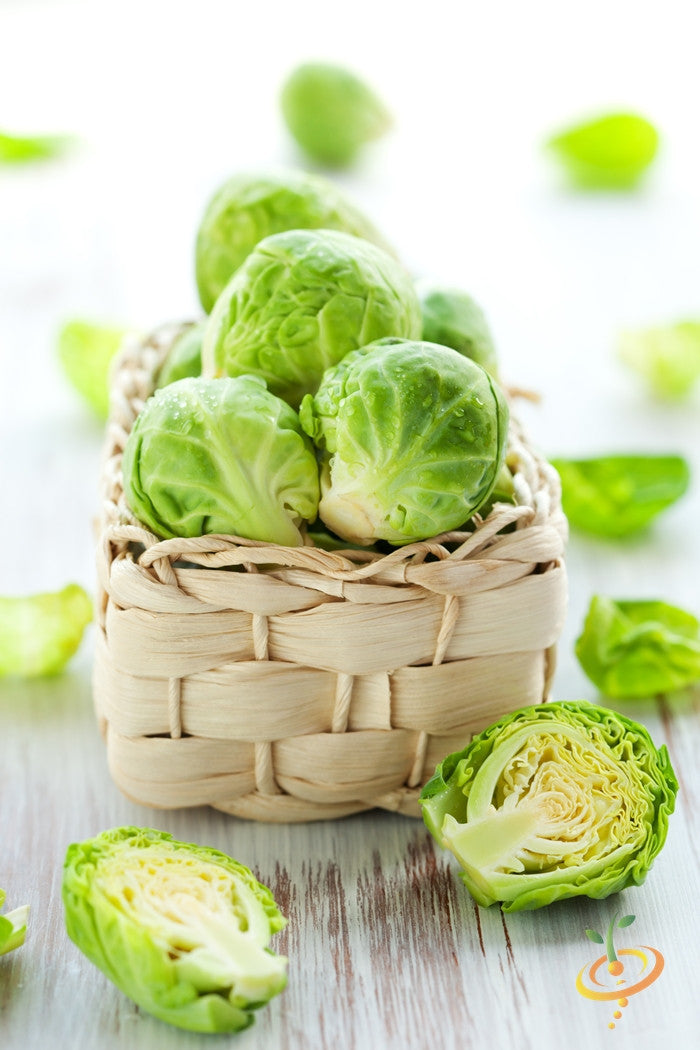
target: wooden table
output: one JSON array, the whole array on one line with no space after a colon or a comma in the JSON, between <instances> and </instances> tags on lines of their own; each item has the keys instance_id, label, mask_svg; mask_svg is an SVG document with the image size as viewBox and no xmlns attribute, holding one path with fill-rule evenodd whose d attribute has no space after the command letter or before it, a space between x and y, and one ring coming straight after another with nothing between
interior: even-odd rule
<instances>
[{"instance_id":1,"label":"wooden table","mask_svg":"<svg viewBox=\"0 0 700 1050\"><path fill-rule=\"evenodd\" d=\"M532 437L551 455L629 450L682 451L695 469L692 491L645 535L623 546L572 535L567 556L571 596L552 697L599 699L572 654L591 594L661 597L699 614L700 417L698 396L677 409L655 403L613 357L619 328L700 312L697 252L700 235L697 156L691 145L694 97L682 78L693 67L692 34L680 20L666 78L647 79L659 56L655 25L635 8L636 48L609 51L596 34L602 13L612 41L627 33L624 14L592 3L572 54L558 4L536 2L531 24L514 4L506 36L496 11L473 13L468 64L453 4L434 5L440 45L425 49L422 26L407 19L398 52L392 12L360 4L339 38L327 42L328 11L315 2L275 13L275 34L268 33L265 12L248 11L234 24L233 5L202 3L194 14L129 0L119 6L54 3L34 20L33 6L0 8L0 90L8 129L75 128L85 145L59 165L0 172L0 594L58 589L72 579L94 589L92 521L102 432L60 375L54 347L56 328L66 317L85 316L149 327L196 311L191 269L191 240L205 199L221 179L239 168L297 162L275 116L275 92L283 71L315 50L366 70L396 108L397 130L341 183L381 224L413 269L471 289L488 309L509 381L541 392L541 403L521 408ZM112 783L92 710L90 679L94 639L91 628L67 672L49 681L0 681L0 879L9 907L30 903L30 929L25 946L0 960L0 1045L5 1050L182 1050L230 1044L244 1050L426 1050L488 1046L498 1050L585 1050L602 1045L648 1050L699 1045L700 696L696 692L618 705L668 748L681 785L669 837L644 886L600 902L581 899L511 916L477 907L421 823L382 812L305 825L249 824L207 809L155 812L127 801ZM290 922L274 946L289 957L289 987L238 1037L214 1039L177 1031L141 1013L80 954L65 935L60 894L61 867L67 844L121 824L151 825L224 850L250 866L271 889ZM619 98L621 85L640 106L653 106L671 141L645 194L584 199L560 191L535 149L546 127L591 105ZM657 982L630 1000L614 1030L608 1029L614 1007L579 995L575 978L598 954L584 930L604 930L616 913L636 915L618 944L647 945L663 953L666 967ZM400 54L424 53L418 79Z\"/></svg>"}]
</instances>

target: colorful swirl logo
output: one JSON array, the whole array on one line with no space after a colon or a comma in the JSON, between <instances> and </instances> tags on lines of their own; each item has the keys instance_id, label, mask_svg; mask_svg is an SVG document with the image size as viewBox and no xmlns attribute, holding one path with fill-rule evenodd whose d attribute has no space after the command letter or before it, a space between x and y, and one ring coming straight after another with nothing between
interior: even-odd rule
<instances>
[{"instance_id":1,"label":"colorful swirl logo","mask_svg":"<svg viewBox=\"0 0 700 1050\"><path fill-rule=\"evenodd\" d=\"M635 920L635 915L625 915L618 921L616 915L611 922L604 937L595 930L587 929L586 934L591 941L605 945L606 952L579 972L576 982L577 991L585 997L594 1000L615 1002L617 1007L613 1014L614 1020L608 1023L608 1028L613 1029L622 1016L622 1010L628 1006L629 998L651 985L660 975L664 967L664 959L659 950L643 945L633 948L622 948L616 951L613 940L615 930L630 926Z\"/></svg>"}]
</instances>

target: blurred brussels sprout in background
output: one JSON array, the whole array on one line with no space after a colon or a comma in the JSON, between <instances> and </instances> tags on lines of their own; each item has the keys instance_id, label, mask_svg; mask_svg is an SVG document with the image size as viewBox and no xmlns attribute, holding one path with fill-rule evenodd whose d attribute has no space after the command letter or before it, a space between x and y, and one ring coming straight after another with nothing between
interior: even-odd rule
<instances>
[{"instance_id":1,"label":"blurred brussels sprout in background","mask_svg":"<svg viewBox=\"0 0 700 1050\"><path fill-rule=\"evenodd\" d=\"M660 138L655 127L643 116L633 113L610 113L577 124L554 135L547 142L548 148L558 160L572 185L580 189L602 190L606 189L625 190L635 187L656 156Z\"/></svg>"},{"instance_id":2,"label":"blurred brussels sprout in background","mask_svg":"<svg viewBox=\"0 0 700 1050\"><path fill-rule=\"evenodd\" d=\"M292 229L336 229L385 246L383 239L372 223L341 192L331 181L321 176L292 170L279 173L241 173L233 176L218 189L207 206L197 233L195 256L196 280L202 306L208 314L227 282L259 241L273 234Z\"/></svg>"},{"instance_id":3,"label":"blurred brussels sprout in background","mask_svg":"<svg viewBox=\"0 0 700 1050\"><path fill-rule=\"evenodd\" d=\"M333 167L343 167L351 164L366 144L381 137L392 125L391 115L377 94L352 71L330 63L310 62L301 65L294 70L283 85L280 98L281 110L288 129L300 147L313 160Z\"/></svg>"},{"instance_id":4,"label":"blurred brussels sprout in background","mask_svg":"<svg viewBox=\"0 0 700 1050\"><path fill-rule=\"evenodd\" d=\"M686 688L700 681L700 624L694 616L682 609L657 600L617 600L597 594L592 598L581 635L576 639L575 650L582 669L603 695L616 699L645 698Z\"/></svg>"},{"instance_id":5,"label":"blurred brussels sprout in background","mask_svg":"<svg viewBox=\"0 0 700 1050\"><path fill-rule=\"evenodd\" d=\"M24 905L0 916L0 956L6 954L22 945L25 941L29 909L29 905ZM3 905L6 897L5 890L0 889L0 909Z\"/></svg>"},{"instance_id":6,"label":"blurred brussels sprout in background","mask_svg":"<svg viewBox=\"0 0 700 1050\"><path fill-rule=\"evenodd\" d=\"M461 878L476 901L484 907L502 901L502 911L533 910L560 899L585 895L599 900L635 884L641 884L665 841L678 786L665 746L657 750L645 727L614 711L583 702L547 702L511 713L478 734L466 748L445 758L423 790L420 799L425 823L438 843L453 853L462 867Z\"/></svg>"},{"instance_id":7,"label":"blurred brussels sprout in background","mask_svg":"<svg viewBox=\"0 0 700 1050\"><path fill-rule=\"evenodd\" d=\"M499 475L506 451L508 412L506 401L491 376L480 366L449 348L419 341L386 339L347 355L340 363L326 372L316 394L305 397L300 412L302 426L322 451L320 517L329 529L350 542L367 545L380 538L398 546L462 526L488 498Z\"/></svg>"},{"instance_id":8,"label":"blurred brussels sprout in background","mask_svg":"<svg viewBox=\"0 0 700 1050\"><path fill-rule=\"evenodd\" d=\"M21 164L39 162L54 159L66 153L75 141L73 136L49 134L27 135L9 133L0 131L0 164Z\"/></svg>"},{"instance_id":9,"label":"blurred brussels sprout in background","mask_svg":"<svg viewBox=\"0 0 700 1050\"><path fill-rule=\"evenodd\" d=\"M600 536L619 539L624 538L646 527L656 516L685 494L690 482L690 469L685 459L678 455L623 454L583 459L552 458L551 462L560 475L562 486L562 506L572 527Z\"/></svg>"},{"instance_id":10,"label":"blurred brussels sprout in background","mask_svg":"<svg viewBox=\"0 0 700 1050\"><path fill-rule=\"evenodd\" d=\"M64 863L62 890L67 933L80 950L123 992L148 1013L179 1028L201 1032L234 1032L253 1024L253 1012L286 987L286 959L269 950L270 938L287 924L268 889L257 881L250 870L218 850L178 841L170 835L149 828L123 827L106 831L92 839L69 846Z\"/></svg>"},{"instance_id":11,"label":"blurred brussels sprout in background","mask_svg":"<svg viewBox=\"0 0 700 1050\"><path fill-rule=\"evenodd\" d=\"M109 374L112 363L127 333L127 328L107 325L77 319L67 322L58 333L58 358L68 379L99 418L105 421L109 408Z\"/></svg>"},{"instance_id":12,"label":"blurred brussels sprout in background","mask_svg":"<svg viewBox=\"0 0 700 1050\"><path fill-rule=\"evenodd\" d=\"M184 378L157 391L147 402L136 420L125 446L122 465L125 500L132 513L149 529L162 538L197 536L218 533L291 546L302 544L300 525L316 518L319 493L318 470L312 444L301 429L297 415L289 405L268 391L259 376L220 379Z\"/></svg>"},{"instance_id":13,"label":"blurred brussels sprout in background","mask_svg":"<svg viewBox=\"0 0 700 1050\"><path fill-rule=\"evenodd\" d=\"M207 324L202 351L203 373L208 376L255 374L265 379L270 390L296 407L306 393L315 391L325 369L337 363L350 351L385 336L419 337L421 329L420 310L413 282L400 264L384 250L362 239L341 232L325 230L295 230L269 236L255 247L221 294Z\"/></svg>"},{"instance_id":14,"label":"blurred brussels sprout in background","mask_svg":"<svg viewBox=\"0 0 700 1050\"><path fill-rule=\"evenodd\" d=\"M417 285L423 324L422 337L425 341L448 346L478 363L496 378L498 373L497 356L492 336L484 314L478 304L466 293L457 289L445 288L427 281L420 281Z\"/></svg>"},{"instance_id":15,"label":"blurred brussels sprout in background","mask_svg":"<svg viewBox=\"0 0 700 1050\"><path fill-rule=\"evenodd\" d=\"M161 388L180 379L200 376L202 371L201 354L202 341L205 328L205 320L188 326L177 336L169 350L157 376L157 387Z\"/></svg>"},{"instance_id":16,"label":"blurred brussels sprout in background","mask_svg":"<svg viewBox=\"0 0 700 1050\"><path fill-rule=\"evenodd\" d=\"M69 584L60 591L21 596L0 597L0 676L9 675L28 678L52 675L61 672L79 647L85 629L93 617L92 600L79 584Z\"/></svg>"},{"instance_id":17,"label":"blurred brussels sprout in background","mask_svg":"<svg viewBox=\"0 0 700 1050\"><path fill-rule=\"evenodd\" d=\"M686 320L673 324L623 332L619 337L618 356L623 363L640 374L647 382L651 392L659 398L669 400L681 400L689 395L700 378L700 320Z\"/></svg>"}]
</instances>

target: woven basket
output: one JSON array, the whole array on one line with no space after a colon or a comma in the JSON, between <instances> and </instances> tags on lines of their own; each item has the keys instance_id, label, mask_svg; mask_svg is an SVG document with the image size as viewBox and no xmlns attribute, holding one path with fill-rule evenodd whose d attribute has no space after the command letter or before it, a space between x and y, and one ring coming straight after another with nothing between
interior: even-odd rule
<instances>
[{"instance_id":1,"label":"woven basket","mask_svg":"<svg viewBox=\"0 0 700 1050\"><path fill-rule=\"evenodd\" d=\"M124 346L113 373L112 404L101 478L103 500L98 553L99 599L94 698L114 782L131 799L152 807L183 807L207 804L240 817L282 822L335 818L377 807L417 817L420 789L444 755L464 745L474 733L510 710L546 699L554 665L554 648L566 614L566 578L562 559L566 532L556 472L527 445L516 421L510 422L508 462L515 475L516 505L499 504L470 531L450 533L382 555L367 551L329 552L313 546L290 548L225 536L160 540L131 517L122 497L121 454L131 425L153 388L155 374L180 327L170 326Z\"/></svg>"}]
</instances>

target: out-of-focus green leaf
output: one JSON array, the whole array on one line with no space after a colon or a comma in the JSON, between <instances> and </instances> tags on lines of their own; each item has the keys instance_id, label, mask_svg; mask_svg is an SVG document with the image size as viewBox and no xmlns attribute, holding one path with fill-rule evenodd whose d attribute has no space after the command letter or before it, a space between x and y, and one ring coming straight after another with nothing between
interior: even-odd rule
<instances>
[{"instance_id":1,"label":"out-of-focus green leaf","mask_svg":"<svg viewBox=\"0 0 700 1050\"><path fill-rule=\"evenodd\" d=\"M66 152L75 141L70 135L18 135L0 131L0 164L23 164L52 159Z\"/></svg>"},{"instance_id":2,"label":"out-of-focus green leaf","mask_svg":"<svg viewBox=\"0 0 700 1050\"><path fill-rule=\"evenodd\" d=\"M6 954L20 946L24 943L27 929L27 920L30 906L26 905L17 908L12 911L0 916L0 956ZM0 889L0 909L3 905L6 895L4 890Z\"/></svg>"},{"instance_id":3,"label":"out-of-focus green leaf","mask_svg":"<svg viewBox=\"0 0 700 1050\"><path fill-rule=\"evenodd\" d=\"M0 677L7 675L30 678L55 674L61 671L77 650L86 627L92 618L92 602L85 590L77 584L69 584L60 591L17 597L0 597Z\"/></svg>"},{"instance_id":4,"label":"out-of-focus green leaf","mask_svg":"<svg viewBox=\"0 0 700 1050\"><path fill-rule=\"evenodd\" d=\"M419 796L425 823L437 842L455 855L462 868L461 877L474 899L484 907L500 901L504 911L539 908L565 897L588 896L598 900L643 881L665 841L678 786L665 746L657 749L645 727L619 713L584 701L561 701L525 707L500 719L476 736L464 750L445 757ZM603 940L595 931L587 931L593 941Z\"/></svg>"},{"instance_id":5,"label":"out-of-focus green leaf","mask_svg":"<svg viewBox=\"0 0 700 1050\"><path fill-rule=\"evenodd\" d=\"M107 418L109 406L109 373L112 362L127 332L125 328L98 324L83 320L71 320L64 325L58 334L58 356L67 377L91 408L102 420Z\"/></svg>"},{"instance_id":6,"label":"out-of-focus green leaf","mask_svg":"<svg viewBox=\"0 0 700 1050\"><path fill-rule=\"evenodd\" d=\"M576 655L585 673L605 696L618 699L642 698L685 688L700 680L700 624L694 616L682 609L657 600L634 600L620 601L604 596L593 596L582 631L575 644Z\"/></svg>"},{"instance_id":7,"label":"out-of-focus green leaf","mask_svg":"<svg viewBox=\"0 0 700 1050\"><path fill-rule=\"evenodd\" d=\"M681 400L689 395L700 377L700 320L685 320L670 325L651 327L623 332L618 340L618 355L621 361L643 377L653 394L662 399L671 400Z\"/></svg>"},{"instance_id":8,"label":"out-of-focus green leaf","mask_svg":"<svg viewBox=\"0 0 700 1050\"><path fill-rule=\"evenodd\" d=\"M559 473L562 485L562 505L570 524L577 529L601 536L618 539L626 537L646 527L654 517L681 497L687 490L690 480L690 469L685 459L679 455L620 454L586 459L555 458L551 461Z\"/></svg>"},{"instance_id":9,"label":"out-of-focus green leaf","mask_svg":"<svg viewBox=\"0 0 700 1050\"><path fill-rule=\"evenodd\" d=\"M589 190L607 189L626 190L634 187L655 158L659 143L659 136L655 127L644 117L633 113L611 113L574 125L554 135L548 140L547 145L563 167L571 184L580 189Z\"/></svg>"}]
</instances>

